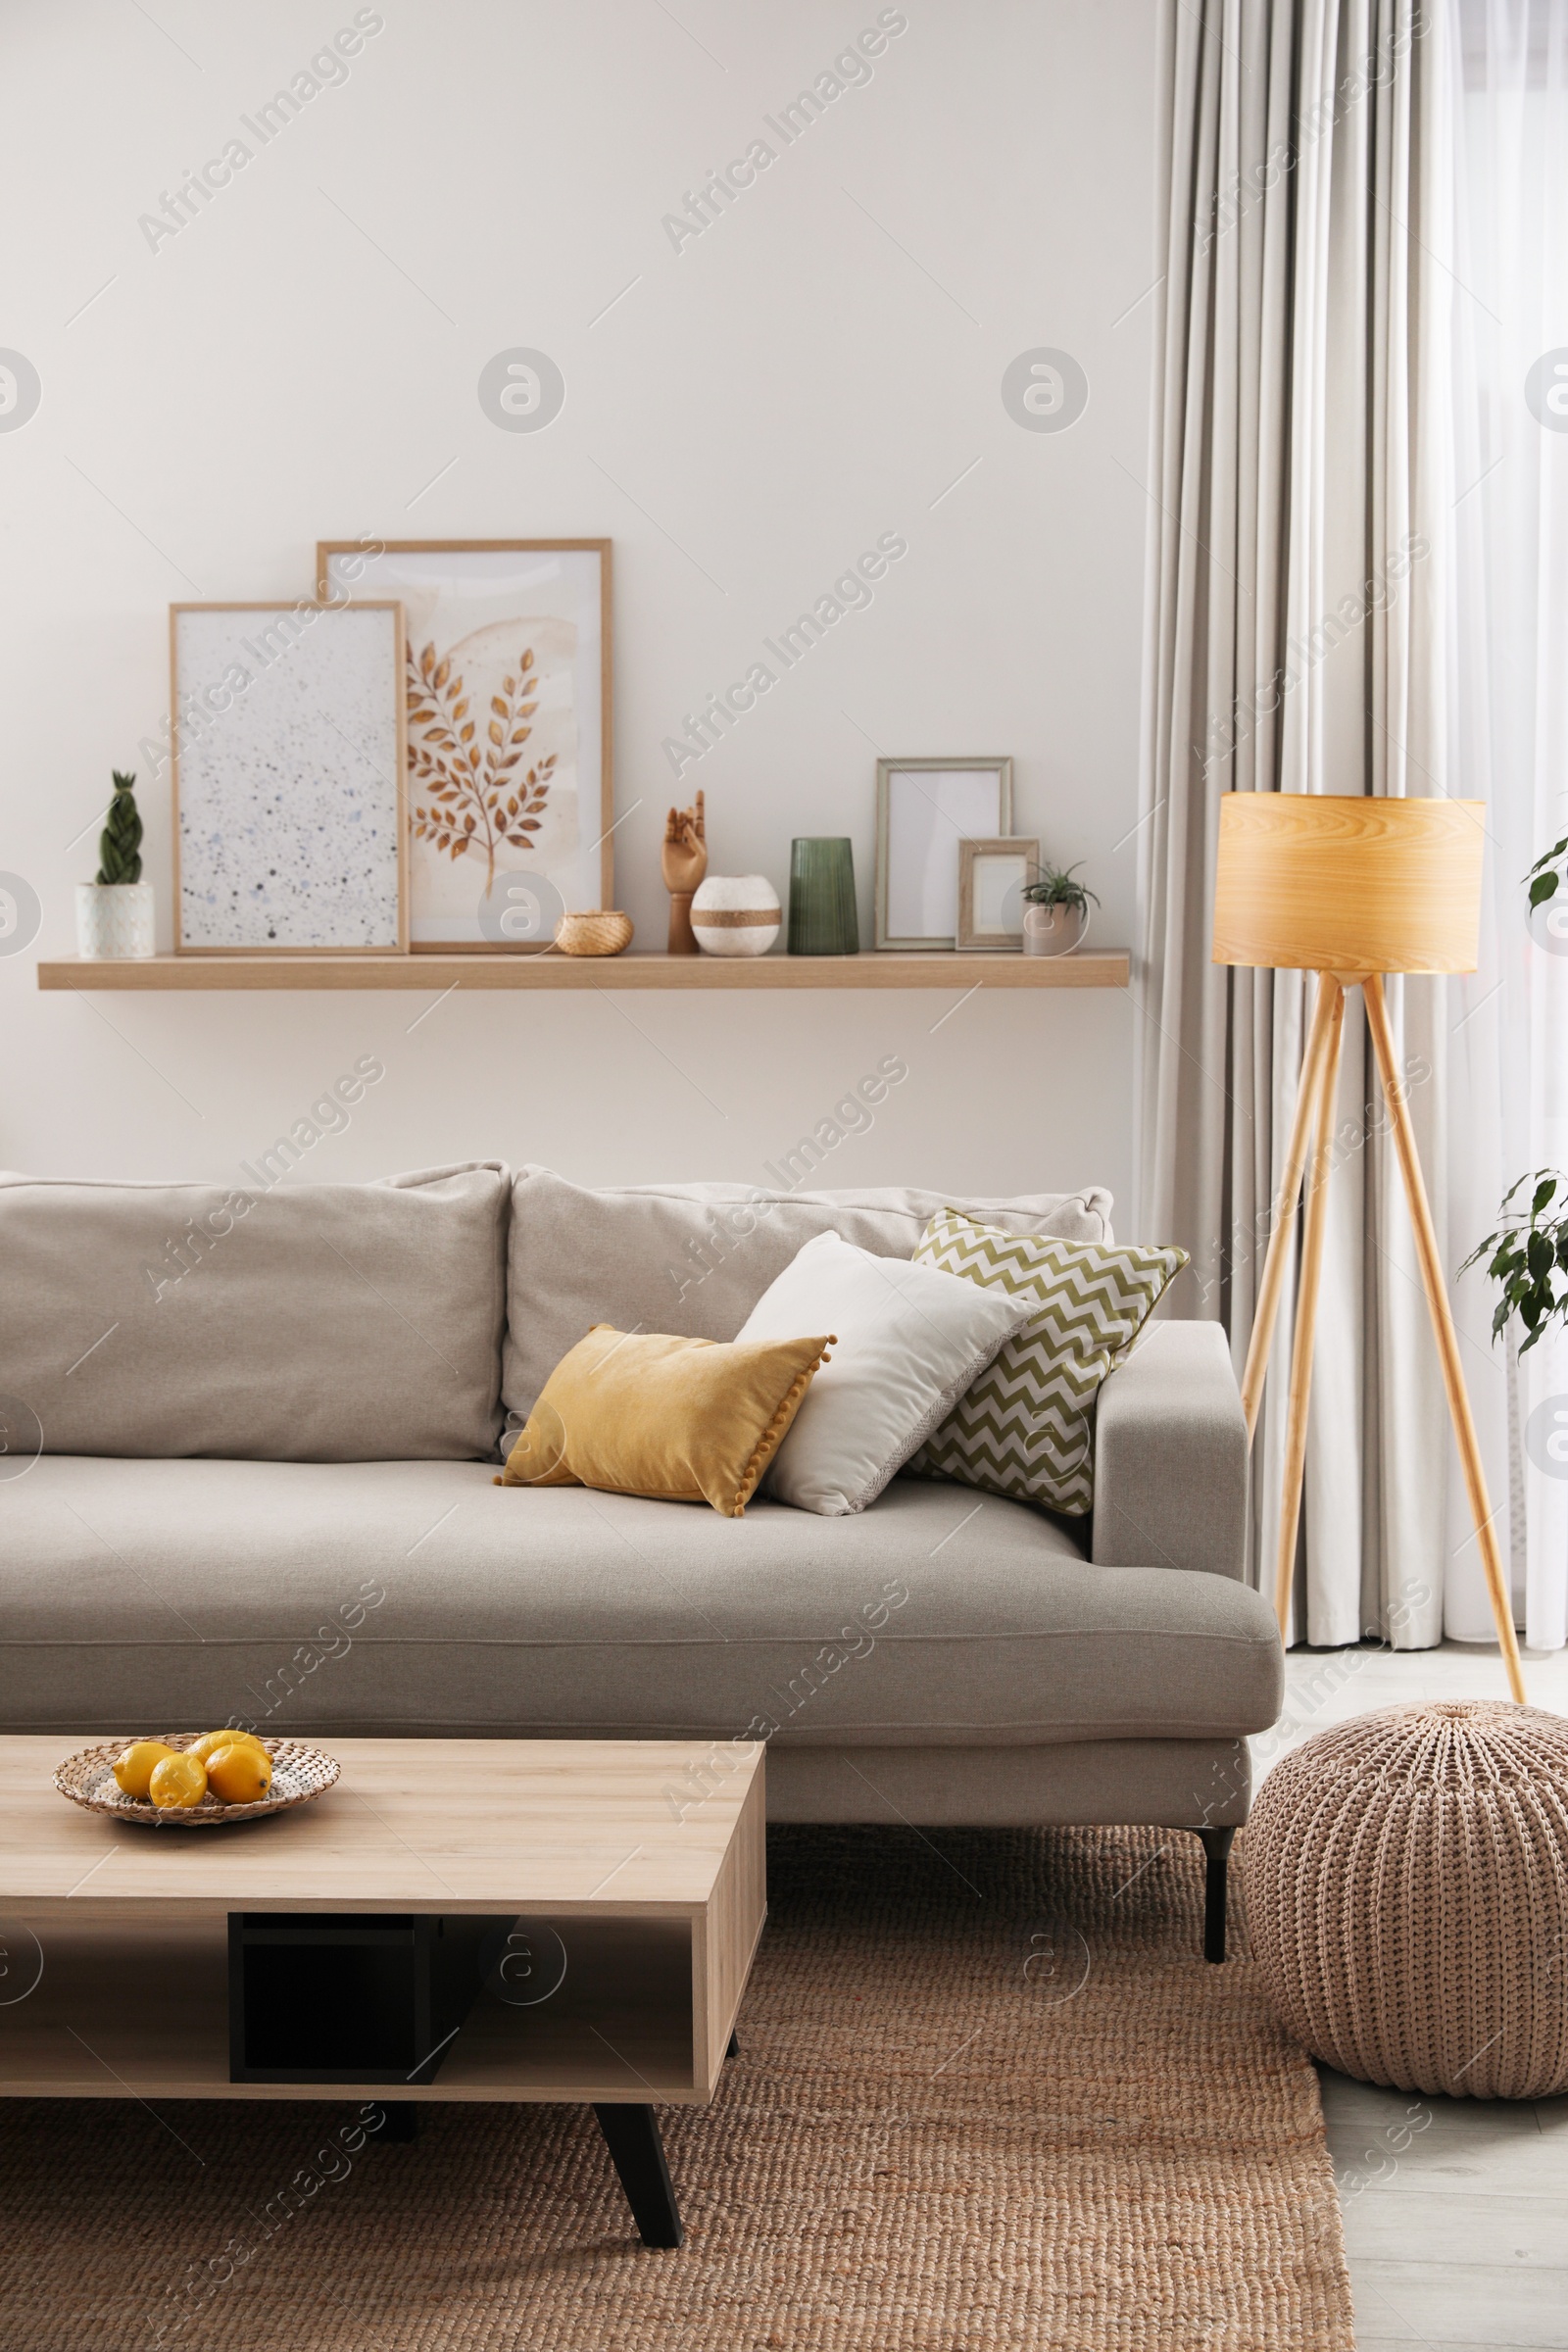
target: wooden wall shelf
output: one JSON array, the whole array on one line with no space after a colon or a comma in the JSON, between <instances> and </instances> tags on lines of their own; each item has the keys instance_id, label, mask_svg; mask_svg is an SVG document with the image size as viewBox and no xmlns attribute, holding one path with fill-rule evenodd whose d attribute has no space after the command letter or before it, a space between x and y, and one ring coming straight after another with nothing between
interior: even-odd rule
<instances>
[{"instance_id":1,"label":"wooden wall shelf","mask_svg":"<svg viewBox=\"0 0 1568 2352\"><path fill-rule=\"evenodd\" d=\"M672 957L659 953L589 958L545 955L161 956L144 959L44 961L38 964L38 987L45 991L447 990L455 986L476 989L678 990L805 989L1114 989L1128 986L1130 960L1126 952L1108 951L1048 958L1002 953L864 953L856 956Z\"/></svg>"}]
</instances>

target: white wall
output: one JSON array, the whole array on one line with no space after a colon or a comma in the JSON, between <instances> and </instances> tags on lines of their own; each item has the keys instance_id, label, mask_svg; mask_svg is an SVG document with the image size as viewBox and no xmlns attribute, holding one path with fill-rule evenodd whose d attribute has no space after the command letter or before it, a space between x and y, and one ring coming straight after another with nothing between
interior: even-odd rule
<instances>
[{"instance_id":1,"label":"white wall","mask_svg":"<svg viewBox=\"0 0 1568 2352\"><path fill-rule=\"evenodd\" d=\"M906 535L908 557L680 785L707 789L712 869L785 875L792 834L852 833L869 944L875 753L1009 752L1016 761L1015 821L1101 892L1100 941L1131 939L1151 277L1154 0L906 0L907 29L719 222L674 252L661 219L879 16L875 0L741 7L740 0L383 1L383 29L181 233L151 250L137 220L356 16L352 0L275 0L266 9L77 0L0 17L8 100L0 177L12 231L1 339L39 370L41 407L0 442L6 558L0 865L29 881L44 908L36 946L0 960L0 1164L45 1173L232 1175L365 1053L387 1074L299 1174L346 1178L471 1154L542 1159L587 1182L705 1174L754 1178L885 1054L903 1054L911 1076L835 1155L831 1179L1011 1191L1102 1181L1129 1195L1133 1007L1119 993L979 994L943 1021L961 992L660 997L457 994L428 1013L419 995L39 996L33 956L74 953L72 885L90 876L110 767L137 763L164 945L171 939L169 794L133 752L165 714L169 601L308 595L318 536L612 535L616 545L618 794L617 894L647 946L663 938L657 843L674 788L661 740L884 530ZM1090 408L1067 433L1024 432L1002 408L1003 368L1033 345L1065 347L1089 372ZM497 430L475 399L483 363L513 345L544 348L565 372L565 409L537 435Z\"/></svg>"}]
</instances>

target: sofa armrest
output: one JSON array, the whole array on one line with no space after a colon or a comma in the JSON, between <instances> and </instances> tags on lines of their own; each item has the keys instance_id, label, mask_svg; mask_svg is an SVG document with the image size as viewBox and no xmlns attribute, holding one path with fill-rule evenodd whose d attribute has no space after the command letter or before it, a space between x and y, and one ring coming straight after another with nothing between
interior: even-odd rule
<instances>
[{"instance_id":1,"label":"sofa armrest","mask_svg":"<svg viewBox=\"0 0 1568 2352\"><path fill-rule=\"evenodd\" d=\"M1106 1566L1170 1566L1245 1579L1248 1456L1246 1426L1225 1334L1216 1322L1159 1323L1148 1332L1125 1362L1102 1385L1098 1401L1092 1560Z\"/></svg>"}]
</instances>

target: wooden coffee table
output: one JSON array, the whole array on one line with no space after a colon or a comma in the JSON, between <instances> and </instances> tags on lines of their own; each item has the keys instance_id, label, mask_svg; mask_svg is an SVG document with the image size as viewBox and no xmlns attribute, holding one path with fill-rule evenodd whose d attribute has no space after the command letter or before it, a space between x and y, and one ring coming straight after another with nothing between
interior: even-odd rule
<instances>
[{"instance_id":1,"label":"wooden coffee table","mask_svg":"<svg viewBox=\"0 0 1568 2352\"><path fill-rule=\"evenodd\" d=\"M88 1739L0 1738L0 1932L7 1970L0 2006L0 2096L379 2100L410 2130L418 2104L434 2101L592 2103L646 2244L678 2245L682 2232L655 2114L656 2104L702 2104L713 2097L765 1915L764 1749L729 1742L355 1740L321 1741L343 1766L339 1783L318 1801L253 1822L206 1830L125 1824L76 1808L51 1787L55 1766ZM429 1945L427 1915L450 1922L485 1915L511 1942L477 1998L440 2051L417 2050L410 2075L355 2081L317 2070L299 2081L237 2080L231 2075L229 1920L242 1920L264 1947L314 1936L312 1916L363 1945L412 1928ZM290 1925L269 1932L266 1914L289 1914Z\"/></svg>"}]
</instances>

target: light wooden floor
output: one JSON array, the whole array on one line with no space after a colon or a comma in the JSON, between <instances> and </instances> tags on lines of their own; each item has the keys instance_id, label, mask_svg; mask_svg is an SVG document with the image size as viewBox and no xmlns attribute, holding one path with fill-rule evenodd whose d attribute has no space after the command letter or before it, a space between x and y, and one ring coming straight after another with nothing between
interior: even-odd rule
<instances>
[{"instance_id":1,"label":"light wooden floor","mask_svg":"<svg viewBox=\"0 0 1568 2352\"><path fill-rule=\"evenodd\" d=\"M1531 2105L1418 2096L1365 2086L1324 2069L1323 2100L1345 2220L1360 2352L1426 2346L1440 2352L1568 2352L1568 2097ZM1505 1697L1506 1688L1496 1651L1446 1643L1441 1650L1402 1653L1293 1651L1287 1661L1287 1711L1277 1733L1253 1744L1257 1773L1311 1734L1349 1715L1419 1698ZM1531 1702L1568 1714L1568 1653L1524 1653Z\"/></svg>"}]
</instances>

